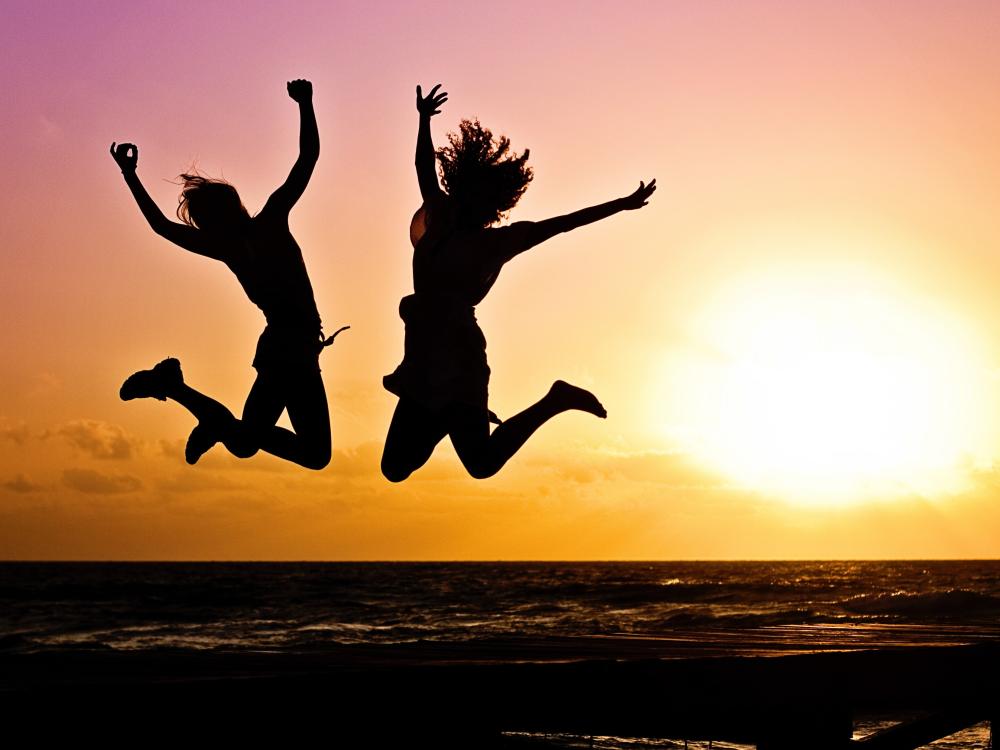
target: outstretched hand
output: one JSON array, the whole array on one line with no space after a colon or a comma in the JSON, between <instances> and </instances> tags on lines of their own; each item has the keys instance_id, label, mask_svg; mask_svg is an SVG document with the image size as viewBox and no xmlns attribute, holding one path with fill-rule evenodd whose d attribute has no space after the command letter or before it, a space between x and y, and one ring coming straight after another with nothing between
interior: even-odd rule
<instances>
[{"instance_id":1,"label":"outstretched hand","mask_svg":"<svg viewBox=\"0 0 1000 750\"><path fill-rule=\"evenodd\" d=\"M308 102L312 99L313 92L311 82L304 79L296 79L287 83L287 87L288 95L295 101L300 104Z\"/></svg>"},{"instance_id":2,"label":"outstretched hand","mask_svg":"<svg viewBox=\"0 0 1000 750\"><path fill-rule=\"evenodd\" d=\"M637 190L623 199L625 210L634 210L647 205L649 198L656 189L656 179L654 178L648 185L641 181Z\"/></svg>"},{"instance_id":3,"label":"outstretched hand","mask_svg":"<svg viewBox=\"0 0 1000 750\"><path fill-rule=\"evenodd\" d=\"M138 153L138 149L136 145L129 143L123 143L117 144L112 141L110 152L113 158L123 172L135 172L137 167Z\"/></svg>"},{"instance_id":4,"label":"outstretched hand","mask_svg":"<svg viewBox=\"0 0 1000 750\"><path fill-rule=\"evenodd\" d=\"M421 86L417 85L416 89L417 99L416 106L421 116L430 117L440 113L440 106L449 99L447 92L437 93L442 84L437 84L431 90L426 97L423 96Z\"/></svg>"}]
</instances>

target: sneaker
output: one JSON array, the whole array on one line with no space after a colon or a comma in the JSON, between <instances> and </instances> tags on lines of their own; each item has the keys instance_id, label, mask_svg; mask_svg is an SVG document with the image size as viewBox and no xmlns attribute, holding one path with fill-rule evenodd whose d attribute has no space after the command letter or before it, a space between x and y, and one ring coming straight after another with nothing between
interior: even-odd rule
<instances>
[{"instance_id":1,"label":"sneaker","mask_svg":"<svg viewBox=\"0 0 1000 750\"><path fill-rule=\"evenodd\" d=\"M156 365L150 370L145 370L134 373L122 385L120 391L120 399L125 400L150 397L165 401L170 390L183 384L183 378L179 361L174 358L167 358Z\"/></svg>"}]
</instances>

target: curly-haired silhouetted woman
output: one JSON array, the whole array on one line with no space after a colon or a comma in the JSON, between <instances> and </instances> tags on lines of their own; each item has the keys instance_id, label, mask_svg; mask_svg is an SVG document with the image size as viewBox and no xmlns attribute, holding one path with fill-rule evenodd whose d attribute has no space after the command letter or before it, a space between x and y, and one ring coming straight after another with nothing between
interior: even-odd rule
<instances>
[{"instance_id":1,"label":"curly-haired silhouetted woman","mask_svg":"<svg viewBox=\"0 0 1000 750\"><path fill-rule=\"evenodd\" d=\"M300 106L300 153L285 182L271 195L258 215L250 216L233 185L194 174L182 174L183 188L177 213L183 223L169 221L154 203L136 175L138 149L132 144L112 144L111 152L146 220L156 233L188 251L224 262L234 272L248 296L263 312L268 323L259 340L253 364L258 374L238 421L226 407L185 384L178 361L172 358L130 376L120 388L123 400L145 397L174 400L183 405L199 420L186 443L186 460L193 464L218 441L237 457L249 457L262 450L314 470L327 466L331 456L331 433L328 404L318 361L320 350L334 338L324 339L320 319L301 251L288 229L288 214L305 190L319 155L319 136L312 100L312 85L305 79L288 82L288 94ZM286 408L294 431L275 426L281 414Z\"/></svg>"},{"instance_id":2,"label":"curly-haired silhouetted woman","mask_svg":"<svg viewBox=\"0 0 1000 750\"><path fill-rule=\"evenodd\" d=\"M626 197L540 222L517 222L499 229L492 226L516 205L532 178L527 151L520 155L511 152L508 138L496 138L476 121L462 121L459 134L449 135L449 145L437 151L444 191L439 187L429 121L448 97L435 86L425 98L417 86L419 124L416 153L416 170L423 203L411 223L414 293L402 299L399 312L405 324L404 359L395 371L384 378L385 388L399 397L386 439L381 468L390 481L402 481L427 461L439 441L449 436L462 463L473 478L492 477L541 425L561 412L576 409L604 418L605 410L593 393L557 380L542 399L490 431L490 422L500 422L488 407L489 370L485 339L473 311L491 289L503 265L519 254L560 233L645 205L655 188L655 179Z\"/></svg>"}]
</instances>

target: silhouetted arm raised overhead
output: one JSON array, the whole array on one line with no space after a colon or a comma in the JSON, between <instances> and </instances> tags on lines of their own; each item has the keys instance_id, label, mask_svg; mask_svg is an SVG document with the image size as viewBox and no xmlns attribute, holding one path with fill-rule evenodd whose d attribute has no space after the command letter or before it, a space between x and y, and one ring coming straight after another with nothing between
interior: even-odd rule
<instances>
[{"instance_id":1,"label":"silhouetted arm raised overhead","mask_svg":"<svg viewBox=\"0 0 1000 750\"><path fill-rule=\"evenodd\" d=\"M647 205L648 200L657 187L654 178L648 185L641 181L638 189L628 196L579 210L572 213L536 222L526 221L516 222L501 231L505 233L502 245L503 260L507 260L557 235L606 218L625 210L635 210Z\"/></svg>"},{"instance_id":2,"label":"silhouetted arm raised overhead","mask_svg":"<svg viewBox=\"0 0 1000 750\"><path fill-rule=\"evenodd\" d=\"M261 213L270 208L281 208L288 212L303 194L313 173L320 151L319 132L312 100L312 83L306 80L298 79L287 83L288 95L299 104L300 114L299 155L284 183L272 193Z\"/></svg>"},{"instance_id":3,"label":"silhouetted arm raised overhead","mask_svg":"<svg viewBox=\"0 0 1000 750\"><path fill-rule=\"evenodd\" d=\"M155 233L188 251L214 258L221 258L214 250L212 243L206 241L202 232L194 227L171 221L165 216L149 195L136 174L138 150L136 145L128 143L117 144L112 142L110 152L113 158L121 169L125 181L145 218Z\"/></svg>"},{"instance_id":4,"label":"silhouetted arm raised overhead","mask_svg":"<svg viewBox=\"0 0 1000 750\"><path fill-rule=\"evenodd\" d=\"M416 86L417 102L417 107L419 114L419 121L415 160L415 165L422 199L426 202L441 192L439 187L436 169L435 154L430 129L430 118L440 112L440 106L447 101L448 96L446 92L437 93L442 84L436 84L425 98L422 94L421 86Z\"/></svg>"}]
</instances>

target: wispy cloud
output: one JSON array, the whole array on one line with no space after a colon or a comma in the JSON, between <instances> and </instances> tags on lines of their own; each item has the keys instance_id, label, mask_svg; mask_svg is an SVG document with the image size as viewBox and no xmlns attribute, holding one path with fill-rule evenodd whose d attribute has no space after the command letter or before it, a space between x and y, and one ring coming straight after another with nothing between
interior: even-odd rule
<instances>
[{"instance_id":1,"label":"wispy cloud","mask_svg":"<svg viewBox=\"0 0 1000 750\"><path fill-rule=\"evenodd\" d=\"M58 427L50 433L62 437L77 449L97 459L124 460L132 458L141 446L138 439L130 435L121 426L95 420L74 420Z\"/></svg>"},{"instance_id":2,"label":"wispy cloud","mask_svg":"<svg viewBox=\"0 0 1000 750\"><path fill-rule=\"evenodd\" d=\"M12 492L25 494L40 491L43 486L30 480L24 475L20 473L10 479L0 482L0 488Z\"/></svg>"},{"instance_id":3,"label":"wispy cloud","mask_svg":"<svg viewBox=\"0 0 1000 750\"><path fill-rule=\"evenodd\" d=\"M26 423L22 422L11 424L6 421L0 421L0 440L10 441L17 445L21 446L25 444L31 436L30 431Z\"/></svg>"},{"instance_id":4,"label":"wispy cloud","mask_svg":"<svg viewBox=\"0 0 1000 750\"><path fill-rule=\"evenodd\" d=\"M65 469L62 478L65 485L80 492L90 494L117 494L137 491L142 488L143 484L139 478L129 475L121 474L111 475L88 469Z\"/></svg>"},{"instance_id":5,"label":"wispy cloud","mask_svg":"<svg viewBox=\"0 0 1000 750\"><path fill-rule=\"evenodd\" d=\"M158 488L168 492L176 492L180 493L240 490L249 486L244 482L238 482L224 476L195 469L186 468L181 470L172 477L160 480L157 484Z\"/></svg>"},{"instance_id":6,"label":"wispy cloud","mask_svg":"<svg viewBox=\"0 0 1000 750\"><path fill-rule=\"evenodd\" d=\"M563 480L587 485L599 481L628 481L654 484L676 489L720 489L730 486L722 477L698 467L684 453L651 451L613 452L599 450L546 456L532 461L532 465L552 470Z\"/></svg>"}]
</instances>

